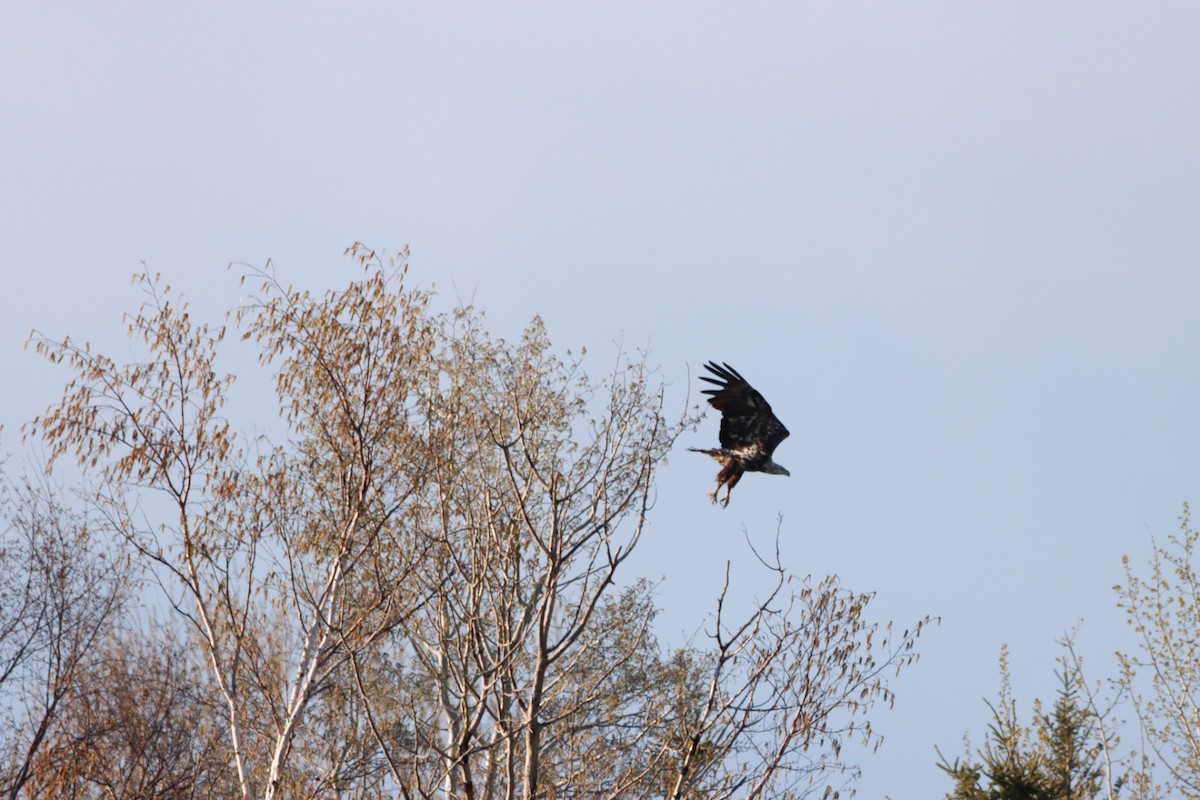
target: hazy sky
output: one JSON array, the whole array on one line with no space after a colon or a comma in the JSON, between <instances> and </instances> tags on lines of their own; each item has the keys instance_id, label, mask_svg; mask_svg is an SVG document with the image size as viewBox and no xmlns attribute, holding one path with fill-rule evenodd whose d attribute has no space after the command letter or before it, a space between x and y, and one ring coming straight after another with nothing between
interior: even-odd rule
<instances>
[{"instance_id":1,"label":"hazy sky","mask_svg":"<svg viewBox=\"0 0 1200 800\"><path fill-rule=\"evenodd\" d=\"M798 573L839 574L850 589L877 591L874 613L906 625L927 612L944 620L921 640L922 662L893 685L897 706L874 721L888 739L876 755L862 754L861 798L939 798L950 784L935 768L934 746L957 755L964 731L982 739L1001 643L1009 643L1018 702L1053 696L1055 639L1082 620L1078 643L1095 678L1115 675L1114 649L1132 646L1112 595L1124 553L1144 562L1150 537L1173 533L1183 501L1200 499L1200 315L1200 4L1088 2L890 3L256 3L4 3L0 23L0 450L21 453L19 425L57 397L67 376L21 348L31 328L87 340L117 355L127 352L120 315L140 300L127 278L145 262L213 317L243 297L230 262L275 263L284 280L323 289L356 274L340 252L355 240L392 251L410 245L414 280L484 307L496 333L510 337L538 313L561 348L587 346L597 374L608 368L616 346L647 348L680 405L703 360L728 360L764 392L793 433L775 454L793 476L747 476L724 511L707 504L716 464L680 449L660 475L657 507L635 569L661 581L662 639L677 643L700 627L728 560L746 593L758 578L743 537L769 544L781 514L783 560ZM718 423L713 415L684 445L711 446Z\"/></svg>"}]
</instances>

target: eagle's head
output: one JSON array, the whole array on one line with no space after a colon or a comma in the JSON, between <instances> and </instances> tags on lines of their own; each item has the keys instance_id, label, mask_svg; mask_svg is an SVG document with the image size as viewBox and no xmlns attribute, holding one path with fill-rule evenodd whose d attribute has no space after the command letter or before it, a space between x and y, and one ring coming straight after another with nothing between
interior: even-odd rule
<instances>
[{"instance_id":1,"label":"eagle's head","mask_svg":"<svg viewBox=\"0 0 1200 800\"><path fill-rule=\"evenodd\" d=\"M763 466L761 471L771 474L790 476L790 472L786 468L772 460L768 460Z\"/></svg>"}]
</instances>

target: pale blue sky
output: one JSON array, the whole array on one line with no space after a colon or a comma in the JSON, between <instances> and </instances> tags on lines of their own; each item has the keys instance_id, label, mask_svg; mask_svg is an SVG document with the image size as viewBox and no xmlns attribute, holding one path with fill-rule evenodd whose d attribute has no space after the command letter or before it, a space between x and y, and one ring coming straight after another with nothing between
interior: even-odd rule
<instances>
[{"instance_id":1,"label":"pale blue sky","mask_svg":"<svg viewBox=\"0 0 1200 800\"><path fill-rule=\"evenodd\" d=\"M284 278L316 287L342 283L354 273L339 253L356 239L382 249L411 245L414 279L475 300L505 336L539 313L562 348L587 346L602 373L617 342L649 349L678 401L705 359L730 361L765 393L794 434L776 452L793 477L748 476L723 512L706 504L715 465L681 450L660 475L658 504L637 568L663 580L663 638L678 640L718 589L726 558L747 587L755 578L741 532L768 542L782 513L783 558L799 573L839 573L850 588L878 591L876 612L906 624L925 612L944 619L922 642L923 661L895 684L896 709L875 719L887 740L877 755L863 754L862 798L939 798L949 784L935 768L934 745L955 754L964 731L982 734L1001 644L1010 644L1018 700L1053 695L1054 640L1082 618L1079 645L1096 677L1115 674L1111 651L1129 644L1112 592L1124 552L1145 560L1149 534L1167 537L1185 500L1200 500L1200 315L1200 6L1193 3L714 3L12 4L0 8L0 326L2 449L20 452L19 424L56 397L66 376L21 349L31 327L125 353L119 314L139 301L127 278L144 261L213 314L242 297L228 262L275 262ZM684 445L711 445L718 424L712 416Z\"/></svg>"}]
</instances>

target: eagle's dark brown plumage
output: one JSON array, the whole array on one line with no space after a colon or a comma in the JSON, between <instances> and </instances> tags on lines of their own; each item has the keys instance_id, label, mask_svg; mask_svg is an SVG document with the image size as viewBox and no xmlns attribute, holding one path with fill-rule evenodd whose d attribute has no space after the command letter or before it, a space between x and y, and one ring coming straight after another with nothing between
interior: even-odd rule
<instances>
[{"instance_id":1,"label":"eagle's dark brown plumage","mask_svg":"<svg viewBox=\"0 0 1200 800\"><path fill-rule=\"evenodd\" d=\"M773 474L789 475L788 470L772 460L771 456L776 447L789 435L789 431L773 413L765 398L728 364L719 365L710 361L704 367L716 377L700 376L701 380L713 384L719 388L703 390L712 406L722 413L719 437L721 447L717 449L688 449L710 455L720 463L722 468L717 477L717 488L708 496L715 504L722 486L726 490L722 505L728 505L731 491L745 472L758 471Z\"/></svg>"}]
</instances>

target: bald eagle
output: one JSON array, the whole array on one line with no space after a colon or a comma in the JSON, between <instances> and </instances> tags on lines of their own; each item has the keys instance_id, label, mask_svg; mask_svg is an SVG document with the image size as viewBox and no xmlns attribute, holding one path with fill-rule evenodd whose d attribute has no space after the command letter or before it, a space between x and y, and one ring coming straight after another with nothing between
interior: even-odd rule
<instances>
[{"instance_id":1,"label":"bald eagle","mask_svg":"<svg viewBox=\"0 0 1200 800\"><path fill-rule=\"evenodd\" d=\"M713 384L719 388L702 390L704 394L710 395L708 402L722 413L719 437L720 449L688 449L709 455L719 462L722 468L717 477L717 487L708 497L715 504L722 486L726 490L722 505L728 506L731 491L745 472L761 472L780 475L791 475L787 469L773 461L771 456L776 447L789 435L789 431L773 413L765 398L728 364L719 365L710 361L704 367L716 377L700 376L701 380Z\"/></svg>"}]
</instances>

